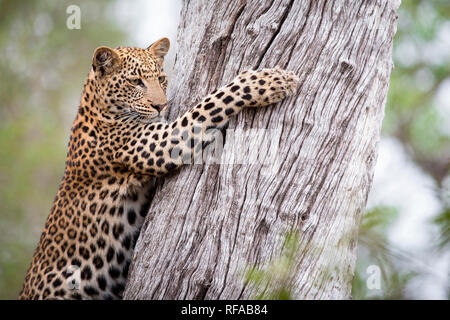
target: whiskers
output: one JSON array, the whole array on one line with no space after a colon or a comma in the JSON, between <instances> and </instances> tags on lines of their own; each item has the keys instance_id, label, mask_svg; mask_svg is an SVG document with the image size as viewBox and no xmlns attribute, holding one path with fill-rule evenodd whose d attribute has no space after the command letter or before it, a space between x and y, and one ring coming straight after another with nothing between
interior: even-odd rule
<instances>
[{"instance_id":1,"label":"whiskers","mask_svg":"<svg viewBox=\"0 0 450 320\"><path fill-rule=\"evenodd\" d=\"M123 111L119 113L118 113L114 116L114 120L119 121L123 124L131 123L136 122L145 124L154 122L162 120L160 116L154 117L140 113L135 110L129 109L130 110Z\"/></svg>"}]
</instances>

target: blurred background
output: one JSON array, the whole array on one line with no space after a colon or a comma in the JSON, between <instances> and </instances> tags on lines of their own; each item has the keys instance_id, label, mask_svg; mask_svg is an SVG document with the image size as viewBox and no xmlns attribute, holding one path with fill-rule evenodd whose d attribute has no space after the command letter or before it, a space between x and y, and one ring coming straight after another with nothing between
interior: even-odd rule
<instances>
[{"instance_id":1,"label":"blurred background","mask_svg":"<svg viewBox=\"0 0 450 320\"><path fill-rule=\"evenodd\" d=\"M134 1L132 7L126 0L104 1L57 1L51 0L29 1L0 0L0 295L0 299L16 299L23 279L63 173L66 151L71 125L76 113L82 86L89 69L93 50L99 46L132 46L145 47L161 37L168 36L172 45L165 68L170 77L176 49L176 31L179 17L180 1ZM358 259L352 294L354 299L450 299L450 174L450 0L404 0L399 11L398 30L394 42L394 63L377 165L366 213L363 217L358 248ZM81 10L81 29L68 29L66 25L68 5L78 5ZM379 289L366 285L374 266L380 270L382 277Z\"/></svg>"}]
</instances>

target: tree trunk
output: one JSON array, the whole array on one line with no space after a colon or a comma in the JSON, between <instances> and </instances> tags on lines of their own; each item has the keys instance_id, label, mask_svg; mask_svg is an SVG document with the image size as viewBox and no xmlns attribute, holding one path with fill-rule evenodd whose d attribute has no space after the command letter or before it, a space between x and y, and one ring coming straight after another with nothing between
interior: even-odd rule
<instances>
[{"instance_id":1,"label":"tree trunk","mask_svg":"<svg viewBox=\"0 0 450 320\"><path fill-rule=\"evenodd\" d=\"M372 179L392 64L392 42L396 27L398 0L346 1L342 0L276 1L200 1L184 1L178 33L178 49L169 96L172 105L171 118L185 111L203 96L231 80L244 69L278 66L295 72L300 78L299 89L294 96L272 107L245 110L230 122L230 130L223 138L223 153L219 156L222 164L187 165L178 173L165 179L157 188L137 244L124 299L249 299L259 297L279 297L269 292L287 293L293 299L346 299L351 297L351 285L355 264L359 222L365 206ZM291 250L285 236L294 241L295 249ZM238 163L230 164L237 156L243 158Z\"/></svg>"}]
</instances>

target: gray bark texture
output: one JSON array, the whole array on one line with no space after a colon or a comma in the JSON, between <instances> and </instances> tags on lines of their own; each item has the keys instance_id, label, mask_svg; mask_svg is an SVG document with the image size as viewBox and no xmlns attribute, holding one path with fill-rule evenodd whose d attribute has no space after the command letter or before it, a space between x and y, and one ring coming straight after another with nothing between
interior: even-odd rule
<instances>
[{"instance_id":1,"label":"gray bark texture","mask_svg":"<svg viewBox=\"0 0 450 320\"><path fill-rule=\"evenodd\" d=\"M286 285L293 299L347 299L351 297L351 285L354 271L359 223L365 207L372 181L392 63L392 42L395 33L399 0L378 0L356 1L339 0L267 1L200 1L184 1L178 33L178 50L169 92L171 104L171 119L186 111L208 93L230 81L242 70L277 66L294 72L300 77L299 89L293 96L276 105L265 108L246 109L230 121L229 127L240 134L223 136L222 164L188 165L159 183L136 247L124 299L252 299L261 294L258 282L247 281L248 270L271 270L271 281L265 281L265 286ZM288 267L282 257L285 235L292 230L298 230L298 247ZM246 160L254 158L259 153L262 161L228 165L231 158L239 154ZM270 160L266 145L268 140L277 143L276 161ZM255 138L250 129L269 129L265 135ZM235 143L245 147L236 148Z\"/></svg>"}]
</instances>

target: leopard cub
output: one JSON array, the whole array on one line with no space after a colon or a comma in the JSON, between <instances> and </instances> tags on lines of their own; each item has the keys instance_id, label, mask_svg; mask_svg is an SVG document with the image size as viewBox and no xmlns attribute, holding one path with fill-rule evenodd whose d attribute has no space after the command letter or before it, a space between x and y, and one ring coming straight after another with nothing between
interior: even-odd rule
<instances>
[{"instance_id":1,"label":"leopard cub","mask_svg":"<svg viewBox=\"0 0 450 320\"><path fill-rule=\"evenodd\" d=\"M262 107L278 102L295 91L299 79L292 73L276 68L257 71L244 71L229 84L213 92L186 113L169 123L164 121L168 108L166 93L167 80L162 68L164 58L169 48L169 39L163 38L145 49L130 47L101 47L96 49L93 56L92 66L85 83L78 112L71 131L64 175L29 268L19 298L24 299L121 299L134 247L149 206L148 191L154 176L162 176L180 167L202 150L202 137L209 128L223 128L231 117L237 114L245 107Z\"/></svg>"}]
</instances>

